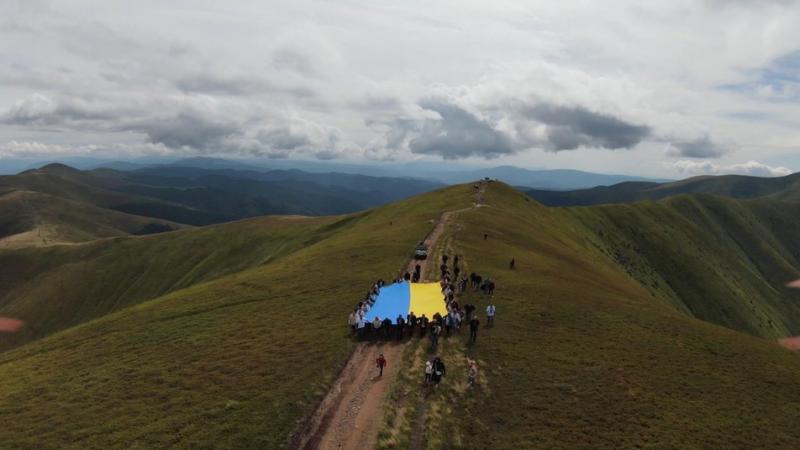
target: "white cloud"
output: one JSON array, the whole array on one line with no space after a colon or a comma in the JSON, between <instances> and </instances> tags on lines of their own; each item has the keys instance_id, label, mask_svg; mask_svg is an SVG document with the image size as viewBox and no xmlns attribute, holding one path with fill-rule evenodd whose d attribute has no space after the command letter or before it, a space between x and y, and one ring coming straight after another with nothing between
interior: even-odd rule
<instances>
[{"instance_id":1,"label":"white cloud","mask_svg":"<svg viewBox=\"0 0 800 450\"><path fill-rule=\"evenodd\" d=\"M777 166L772 166L751 160L744 163L740 163L727 165L722 165L707 161L685 160L680 160L671 164L672 168L676 169L679 173L691 175L714 175L735 174L765 177L777 177L789 175L793 172L785 167Z\"/></svg>"},{"instance_id":2,"label":"white cloud","mask_svg":"<svg viewBox=\"0 0 800 450\"><path fill-rule=\"evenodd\" d=\"M778 81L769 78L779 68L781 77L792 77L790 56L800 48L800 2L725 2L684 0L646 4L633 0L609 4L576 0L542 1L340 2L305 0L266 3L255 1L173 3L143 0L136 13L108 2L77 0L69 2L13 2L5 9L0 34L0 142L44 142L61 146L65 152L96 148L97 155L129 148L133 153L154 145L165 152L303 157L400 159L464 157L473 161L487 157L528 166L574 167L611 172L624 171L664 177L687 173L680 165L665 163L676 157L712 158L721 167L720 159L792 161L799 138L800 104L794 100L800 80ZM443 99L465 113L439 107L448 117L425 107L428 99ZM526 105L537 114L524 114Z\"/></svg>"}]
</instances>

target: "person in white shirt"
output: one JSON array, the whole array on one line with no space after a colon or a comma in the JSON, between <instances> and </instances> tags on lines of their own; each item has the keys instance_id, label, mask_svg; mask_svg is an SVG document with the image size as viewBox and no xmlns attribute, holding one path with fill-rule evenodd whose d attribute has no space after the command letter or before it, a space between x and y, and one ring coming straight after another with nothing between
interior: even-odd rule
<instances>
[{"instance_id":1,"label":"person in white shirt","mask_svg":"<svg viewBox=\"0 0 800 450\"><path fill-rule=\"evenodd\" d=\"M430 360L426 361L425 370L425 384L427 385L431 383L431 381L433 370L433 365L432 363Z\"/></svg>"},{"instance_id":2,"label":"person in white shirt","mask_svg":"<svg viewBox=\"0 0 800 450\"><path fill-rule=\"evenodd\" d=\"M355 330L356 323L357 321L357 317L355 311L350 313L348 319L348 323L351 327L352 330Z\"/></svg>"},{"instance_id":3,"label":"person in white shirt","mask_svg":"<svg viewBox=\"0 0 800 450\"><path fill-rule=\"evenodd\" d=\"M359 315L357 319L356 326L357 331L358 335L359 338L363 338L366 323L363 315Z\"/></svg>"},{"instance_id":4,"label":"person in white shirt","mask_svg":"<svg viewBox=\"0 0 800 450\"><path fill-rule=\"evenodd\" d=\"M496 309L492 302L487 306L486 310L487 318L487 326L493 326L495 314L496 314Z\"/></svg>"}]
</instances>

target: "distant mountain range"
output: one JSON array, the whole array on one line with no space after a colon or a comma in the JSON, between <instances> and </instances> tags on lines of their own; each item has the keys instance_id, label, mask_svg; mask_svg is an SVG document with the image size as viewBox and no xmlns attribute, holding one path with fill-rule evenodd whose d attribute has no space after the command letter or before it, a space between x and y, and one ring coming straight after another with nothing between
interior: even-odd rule
<instances>
[{"instance_id":1,"label":"distant mountain range","mask_svg":"<svg viewBox=\"0 0 800 450\"><path fill-rule=\"evenodd\" d=\"M683 194L713 194L742 199L763 198L785 201L800 201L800 173L783 177L769 178L736 175L696 177L670 183L638 182L627 182L614 185L567 191L560 191L535 189L526 191L526 193L547 206L583 206L614 203L627 203L645 200L657 200Z\"/></svg>"},{"instance_id":2,"label":"distant mountain range","mask_svg":"<svg viewBox=\"0 0 800 450\"><path fill-rule=\"evenodd\" d=\"M297 169L312 173L327 172L362 174L377 176L407 177L423 179L446 184L457 184L469 182L487 177L500 180L511 185L524 187L563 190L614 184L629 181L639 181L658 182L667 180L656 180L633 176L600 174L575 170L533 170L510 166L502 166L486 168L474 168L445 163L418 162L398 163L387 165L362 165L331 163L312 161L269 160L264 166L254 165L259 163L241 162L215 158L198 157L183 159L170 164L172 165L210 169L263 170L268 167L286 169Z\"/></svg>"},{"instance_id":3,"label":"distant mountain range","mask_svg":"<svg viewBox=\"0 0 800 450\"><path fill-rule=\"evenodd\" d=\"M417 179L369 176L337 173L309 173L297 170L254 171L227 169L212 170L193 167L162 165L128 171L101 169L83 171L61 164L51 164L44 167L0 178L0 242L13 236L25 243L43 245L50 243L79 242L104 237L167 231L189 225L205 225L270 214L295 215L334 215L362 210L439 188L441 184Z\"/></svg>"},{"instance_id":4,"label":"distant mountain range","mask_svg":"<svg viewBox=\"0 0 800 450\"><path fill-rule=\"evenodd\" d=\"M246 159L237 160L207 157L194 157L176 160L161 158L146 158L129 161L105 160L94 158L66 158L58 162L83 170L107 168L123 171L132 171L147 168L170 166L191 167L210 170L224 170L228 169L254 171L299 170L309 173L332 173L401 178L415 178L443 184L459 184L487 177L500 180L515 186L554 190L566 190L611 185L628 181L661 182L665 181L625 175L611 175L572 170L534 170L508 166L481 168L458 163L422 161L363 164L329 161ZM0 174L11 174L45 165L51 161L10 160L0 160Z\"/></svg>"}]
</instances>

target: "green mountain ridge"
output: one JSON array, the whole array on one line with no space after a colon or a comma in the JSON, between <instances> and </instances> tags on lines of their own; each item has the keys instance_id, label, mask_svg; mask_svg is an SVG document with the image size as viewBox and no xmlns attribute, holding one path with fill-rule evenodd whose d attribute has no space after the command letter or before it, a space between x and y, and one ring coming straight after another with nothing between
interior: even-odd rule
<instances>
[{"instance_id":1,"label":"green mountain ridge","mask_svg":"<svg viewBox=\"0 0 800 450\"><path fill-rule=\"evenodd\" d=\"M609 186L600 186L593 188L568 191L530 190L525 191L538 201L549 206L586 206L615 203L628 203L646 200L657 200L684 194L713 194L742 199L763 198L784 201L800 201L800 173L786 176L770 178L736 175L696 177L669 183L627 182Z\"/></svg>"},{"instance_id":2,"label":"green mountain ridge","mask_svg":"<svg viewBox=\"0 0 800 450\"><path fill-rule=\"evenodd\" d=\"M409 430L423 430L426 448L513 448L523 442L535 448L624 448L636 446L694 448L785 448L798 441L800 358L776 345L771 338L798 330L797 296L781 285L797 276L800 242L791 231L797 205L773 200L744 201L710 196L683 196L666 201L584 208L548 208L502 183L489 183L483 207L475 208L472 184L450 187L359 213L321 218L266 217L142 237L120 237L79 245L0 251L0 279L0 315L21 316L29 328L15 342L0 334L0 418L0 438L11 447L70 448L126 447L284 448L299 431L329 388L355 345L345 325L346 314L376 278L393 278L443 211L457 211L434 252L461 255L463 273L477 272L496 280L497 325L480 331L477 345L467 348L461 335L443 340L439 351L450 367L445 384L425 398L419 393L419 355L427 356L427 341L411 341L400 364L405 368L387 401L380 448L407 448ZM481 367L480 388L467 392L461 378L465 355L477 359ZM470 290L462 299L484 309L489 298ZM512 256L518 262L514 271L507 267Z\"/></svg>"}]
</instances>

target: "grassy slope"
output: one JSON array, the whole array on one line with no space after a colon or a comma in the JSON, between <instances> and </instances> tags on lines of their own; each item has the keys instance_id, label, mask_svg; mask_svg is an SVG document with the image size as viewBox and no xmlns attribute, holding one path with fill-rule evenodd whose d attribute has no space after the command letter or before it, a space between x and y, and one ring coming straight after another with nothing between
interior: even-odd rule
<instances>
[{"instance_id":1,"label":"grassy slope","mask_svg":"<svg viewBox=\"0 0 800 450\"><path fill-rule=\"evenodd\" d=\"M453 229L450 247L461 254L468 270L491 276L499 283L494 299L499 311L495 329L480 329L477 346L467 347L464 343L468 333L444 341L439 350L450 370L445 383L423 400L419 385L422 378L422 358L427 356L427 342L412 345L406 354L404 382L396 387L382 446L406 448L422 417L426 417L425 448L631 448L786 448L795 445L800 436L796 423L800 420L800 358L766 341L691 318L656 298L595 246L593 232L564 210L548 210L503 185L493 184L486 195L488 207L460 214L460 229ZM481 365L480 388L466 392L465 354L478 359ZM477 303L482 316L488 298L471 291L464 300ZM508 271L508 261L515 256L518 269ZM484 232L491 234L488 242L481 239Z\"/></svg>"},{"instance_id":2,"label":"grassy slope","mask_svg":"<svg viewBox=\"0 0 800 450\"><path fill-rule=\"evenodd\" d=\"M0 195L0 240L22 233L38 230L45 236L41 241L41 245L82 242L100 238L121 236L145 232L147 226L158 225L164 229L176 229L182 226L178 224L161 220L121 213L33 191L13 191L4 195Z\"/></svg>"},{"instance_id":3,"label":"grassy slope","mask_svg":"<svg viewBox=\"0 0 800 450\"><path fill-rule=\"evenodd\" d=\"M659 202L570 209L568 214L577 218L595 233L592 239L596 246L615 260L658 297L698 318L763 337L781 337L800 333L800 293L785 287L786 283L797 278L800 265L800 241L794 225L796 217L800 217L800 205L780 203L766 200L743 201L703 195L677 197Z\"/></svg>"},{"instance_id":4,"label":"grassy slope","mask_svg":"<svg viewBox=\"0 0 800 450\"><path fill-rule=\"evenodd\" d=\"M223 221L223 217L164 200L116 191L124 181L102 176L103 172L98 173L82 171L58 164L52 164L39 169L26 171L16 175L0 176L0 189L34 191L68 200L135 215L140 215L187 224L200 225Z\"/></svg>"},{"instance_id":5,"label":"grassy slope","mask_svg":"<svg viewBox=\"0 0 800 450\"><path fill-rule=\"evenodd\" d=\"M0 266L9 268L0 272L0 314L20 318L30 325L13 337L0 336L0 351L106 314L136 303L196 284L272 261L331 233L325 227L335 222L338 218L267 217L202 228L183 230L159 235L102 240L75 246L59 246L0 251Z\"/></svg>"},{"instance_id":6,"label":"grassy slope","mask_svg":"<svg viewBox=\"0 0 800 450\"><path fill-rule=\"evenodd\" d=\"M415 245L432 227L431 222L443 209L464 207L470 200L470 186L458 186L374 210L331 225L325 237L271 262L139 304L4 353L0 357L0 440L7 446L50 448L106 448L111 447L154 448L173 446L192 448L281 448L329 386L353 346L344 325L347 311L376 278L396 275ZM206 229L209 234L220 227L210 227Z\"/></svg>"},{"instance_id":7,"label":"grassy slope","mask_svg":"<svg viewBox=\"0 0 800 450\"><path fill-rule=\"evenodd\" d=\"M786 201L800 201L800 174L794 174L783 177L767 178L736 175L695 177L670 183L652 183L630 182L609 186L599 186L594 188L568 191L529 190L529 194L543 203L552 206L567 206L592 205L614 203L626 203L644 200L656 200L686 194L713 194L742 199L763 198Z\"/></svg>"}]
</instances>

